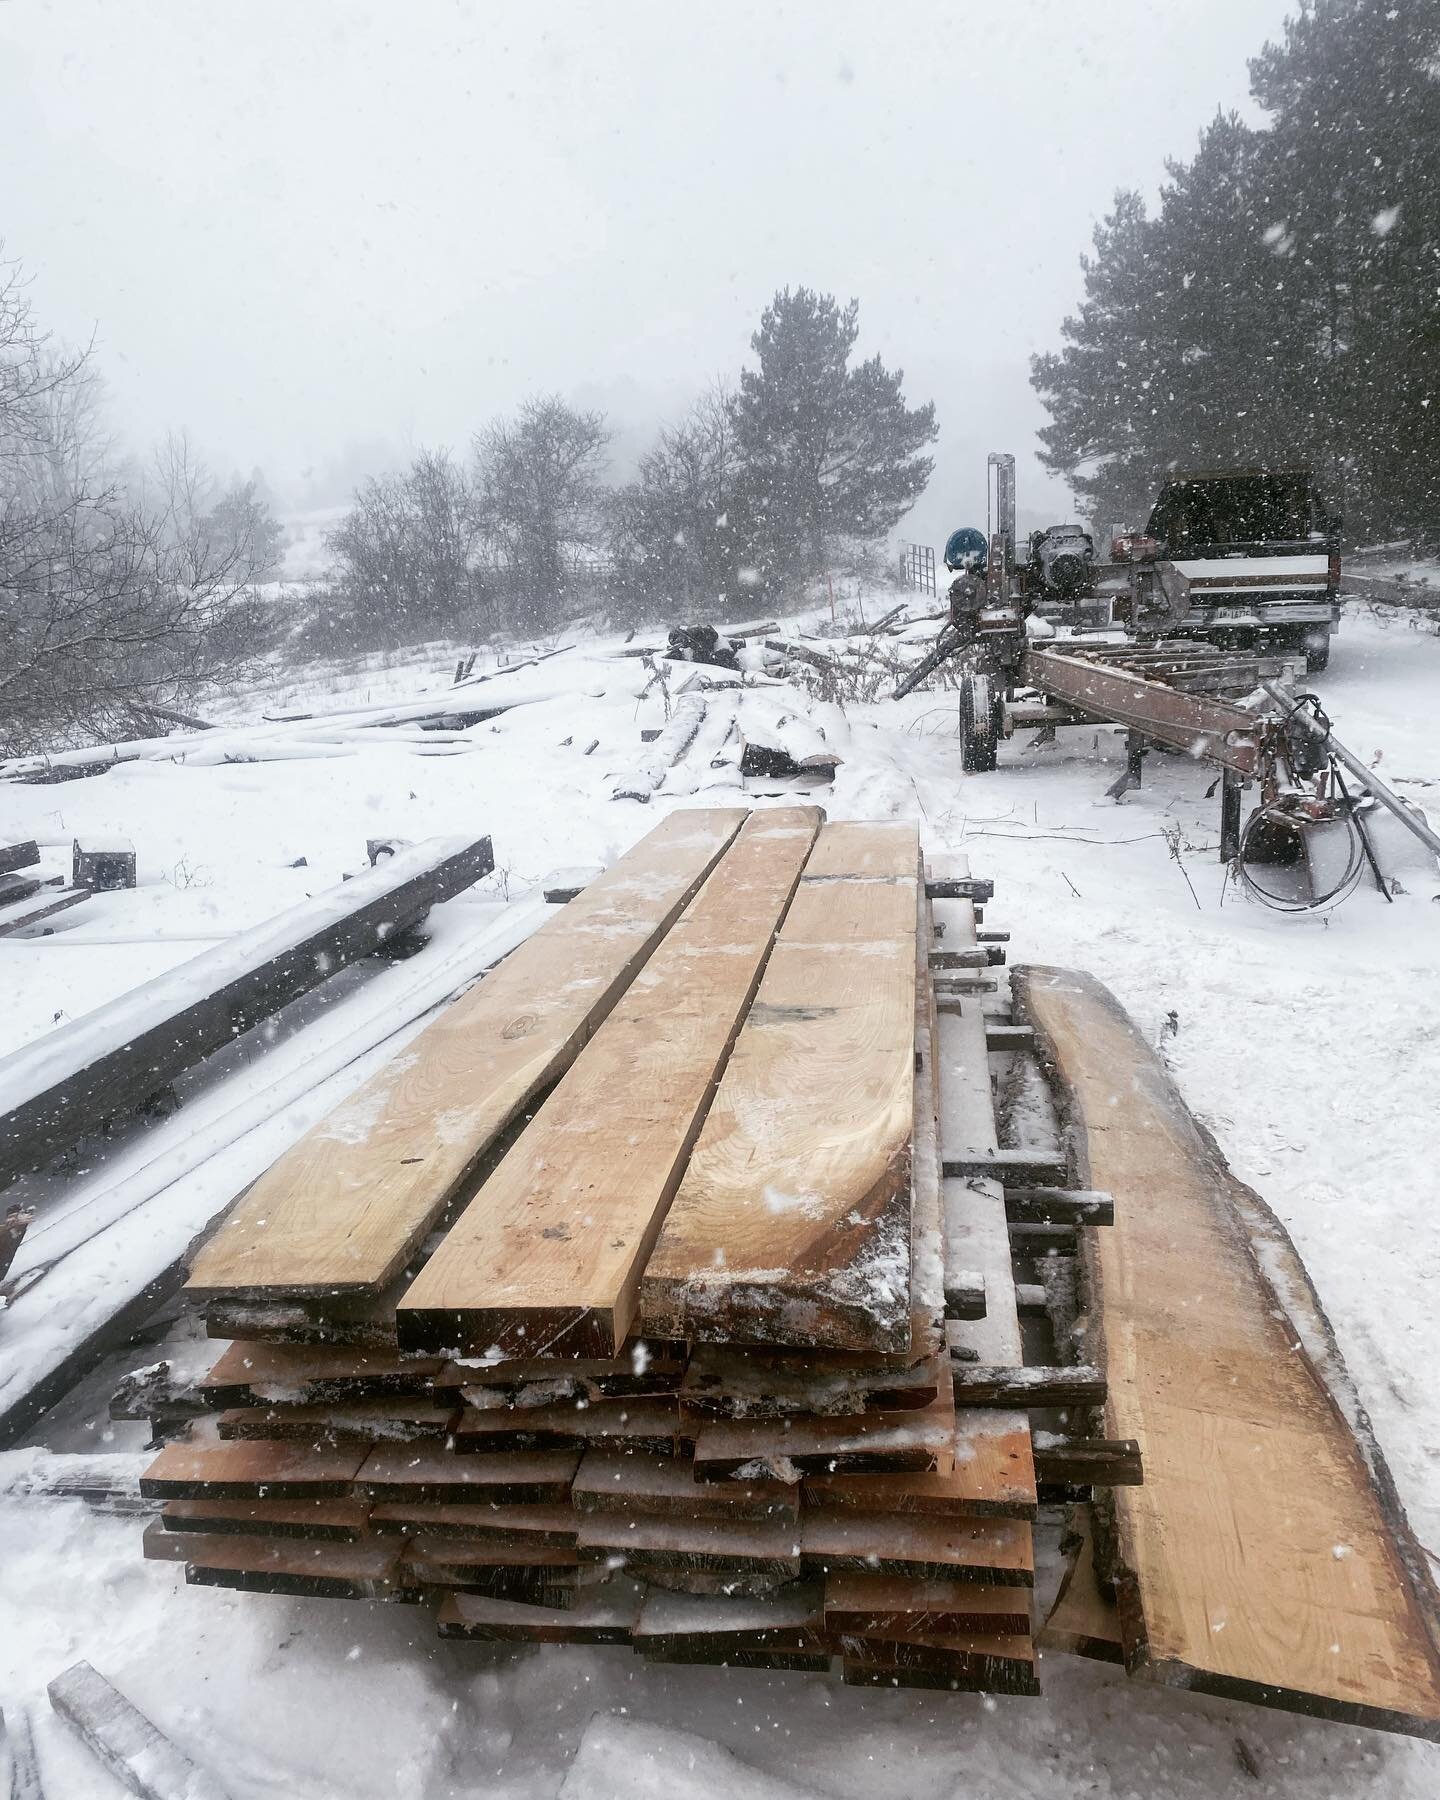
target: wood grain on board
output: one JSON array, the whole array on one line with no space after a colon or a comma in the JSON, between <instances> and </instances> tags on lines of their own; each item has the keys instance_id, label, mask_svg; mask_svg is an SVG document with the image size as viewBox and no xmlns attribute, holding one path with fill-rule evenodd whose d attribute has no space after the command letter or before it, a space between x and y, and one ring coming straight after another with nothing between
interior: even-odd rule
<instances>
[{"instance_id":1,"label":"wood grain on board","mask_svg":"<svg viewBox=\"0 0 1440 1800\"><path fill-rule=\"evenodd\" d=\"M805 1505L827 1510L883 1511L945 1518L992 1516L1033 1519L1037 1511L1037 1490L1028 1419L1022 1414L962 1410L956 1413L952 1468L944 1472L876 1474L824 1473L806 1475L802 1489Z\"/></svg>"},{"instance_id":2,"label":"wood grain on board","mask_svg":"<svg viewBox=\"0 0 1440 1800\"><path fill-rule=\"evenodd\" d=\"M1140 1441L1145 1483L1114 1490L1113 1576L1127 1668L1152 1679L1423 1736L1440 1736L1440 1676L1434 1591L1372 1440L1364 1456L1332 1390L1344 1367L1332 1349L1330 1385L1322 1378L1257 1257L1243 1215L1263 1204L1237 1181L1194 1121L1161 1062L1107 990L1088 976L1037 967L1016 973L1017 994L1060 1081L1081 1182L1114 1195L1115 1225L1085 1236L1083 1248L1109 1395L1104 1410L1106 1436ZM1301 1274L1286 1295L1307 1312L1311 1345L1326 1328Z\"/></svg>"},{"instance_id":3,"label":"wood grain on board","mask_svg":"<svg viewBox=\"0 0 1440 1800\"><path fill-rule=\"evenodd\" d=\"M754 814L510 1151L480 1187L396 1309L400 1342L462 1354L498 1349L503 1355L617 1354L633 1321L640 1276L809 853L823 817L816 808L794 807Z\"/></svg>"},{"instance_id":4,"label":"wood grain on board","mask_svg":"<svg viewBox=\"0 0 1440 1800\"><path fill-rule=\"evenodd\" d=\"M647 1328L706 1341L744 1341L888 1351L907 1349L910 1341L910 1163L914 1105L915 954L918 841L912 825L824 826L642 1280L642 1314ZM876 911L876 891L886 887L901 897Z\"/></svg>"},{"instance_id":5,"label":"wood grain on board","mask_svg":"<svg viewBox=\"0 0 1440 1800\"><path fill-rule=\"evenodd\" d=\"M441 1211L529 1100L561 1074L643 964L740 828L746 814L739 808L676 811L413 1040L410 1046L297 1143L257 1182L195 1259L189 1285L193 1293L255 1296L378 1290L401 1270Z\"/></svg>"}]
</instances>

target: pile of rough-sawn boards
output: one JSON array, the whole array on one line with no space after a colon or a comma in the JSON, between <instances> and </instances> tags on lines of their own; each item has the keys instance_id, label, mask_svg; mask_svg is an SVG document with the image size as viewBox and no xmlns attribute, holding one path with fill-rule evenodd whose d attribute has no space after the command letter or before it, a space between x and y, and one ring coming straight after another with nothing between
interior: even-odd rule
<instances>
[{"instance_id":1,"label":"pile of rough-sawn boards","mask_svg":"<svg viewBox=\"0 0 1440 1800\"><path fill-rule=\"evenodd\" d=\"M839 1657L846 1681L1035 1693L1030 1603L1036 1474L1025 1413L956 1405L951 1367L1022 1363L1001 1181L945 1176L936 1133L942 1085L977 1159L995 1150L984 1015L978 1003L934 1002L930 908L913 825L827 824L815 808L674 812L262 1176L196 1257L188 1286L224 1346L200 1389L209 1411L161 1450L141 1485L167 1504L146 1535L147 1554L184 1561L191 1582L281 1593L437 1601L440 1632L458 1638L627 1644L647 1658L823 1670ZM952 911L943 962L964 970L986 961L965 902Z\"/></svg>"}]
</instances>

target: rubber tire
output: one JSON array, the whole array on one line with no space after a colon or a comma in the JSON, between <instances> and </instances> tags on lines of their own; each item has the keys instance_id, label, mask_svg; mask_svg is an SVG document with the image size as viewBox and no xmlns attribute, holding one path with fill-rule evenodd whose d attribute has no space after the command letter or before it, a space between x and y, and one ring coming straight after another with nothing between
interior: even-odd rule
<instances>
[{"instance_id":1,"label":"rubber tire","mask_svg":"<svg viewBox=\"0 0 1440 1800\"><path fill-rule=\"evenodd\" d=\"M1330 657L1330 645L1327 639L1325 646L1319 650L1309 649L1304 652L1307 672L1313 674L1322 672L1327 668Z\"/></svg>"},{"instance_id":2,"label":"rubber tire","mask_svg":"<svg viewBox=\"0 0 1440 1800\"><path fill-rule=\"evenodd\" d=\"M960 690L959 717L963 769L968 773L993 772L997 765L1003 703L994 691L991 678L985 673L970 673L964 677Z\"/></svg>"}]
</instances>

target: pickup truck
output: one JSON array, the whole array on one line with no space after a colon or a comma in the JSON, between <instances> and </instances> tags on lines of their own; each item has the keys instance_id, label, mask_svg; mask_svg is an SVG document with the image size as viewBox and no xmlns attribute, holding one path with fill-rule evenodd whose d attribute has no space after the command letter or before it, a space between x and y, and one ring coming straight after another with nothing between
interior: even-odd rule
<instances>
[{"instance_id":1,"label":"pickup truck","mask_svg":"<svg viewBox=\"0 0 1440 1800\"><path fill-rule=\"evenodd\" d=\"M1310 471L1305 467L1179 472L1164 482L1141 539L1132 540L1131 556L1138 562L1146 553L1171 565L1162 575L1162 586L1177 599L1170 629L1177 634L1207 639L1226 648L1262 648L1304 654L1309 672L1321 671L1328 663L1331 635L1338 627L1341 565L1338 543L1340 524L1319 502Z\"/></svg>"}]
</instances>

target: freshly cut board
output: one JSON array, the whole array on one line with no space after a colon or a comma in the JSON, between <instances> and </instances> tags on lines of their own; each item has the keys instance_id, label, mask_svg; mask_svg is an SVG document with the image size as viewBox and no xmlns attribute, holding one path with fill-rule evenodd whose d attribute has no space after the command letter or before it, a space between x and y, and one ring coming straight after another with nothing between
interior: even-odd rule
<instances>
[{"instance_id":1,"label":"freshly cut board","mask_svg":"<svg viewBox=\"0 0 1440 1800\"><path fill-rule=\"evenodd\" d=\"M1080 1180L1115 1196L1115 1224L1085 1237L1082 1253L1107 1387L1105 1435L1137 1439L1144 1456L1145 1483L1113 1490L1113 1531L1101 1533L1129 1672L1159 1681L1430 1738L1440 1737L1440 1662L1436 1593L1362 1413L1350 1411L1368 1440L1363 1449L1336 1398L1344 1367L1289 1242L1273 1216L1263 1223L1264 1267L1254 1244L1263 1202L1236 1180L1195 1122L1161 1063L1108 990L1086 975L1036 967L1014 973L1018 999L1059 1079ZM1279 1269L1284 1300L1266 1274ZM1308 1352L1325 1356L1325 1378Z\"/></svg>"},{"instance_id":2,"label":"freshly cut board","mask_svg":"<svg viewBox=\"0 0 1440 1800\"><path fill-rule=\"evenodd\" d=\"M261 1178L196 1258L188 1286L193 1293L226 1297L374 1292L399 1273L441 1211L528 1102L564 1070L629 983L727 847L746 817L741 808L675 812L419 1035L406 1050L290 1150Z\"/></svg>"},{"instance_id":3,"label":"freshly cut board","mask_svg":"<svg viewBox=\"0 0 1440 1800\"><path fill-rule=\"evenodd\" d=\"M904 1350L911 1339L910 1159L913 1128L918 839L912 825L828 825L822 830L642 1281L642 1316L647 1329L714 1342L757 1342L880 1351Z\"/></svg>"},{"instance_id":4,"label":"freshly cut board","mask_svg":"<svg viewBox=\"0 0 1440 1800\"><path fill-rule=\"evenodd\" d=\"M472 1354L607 1356L618 1353L633 1320L640 1276L801 873L823 816L815 808L787 808L753 814L682 915L559 1083L520 1140L480 1188L396 1308L401 1344Z\"/></svg>"}]
</instances>

